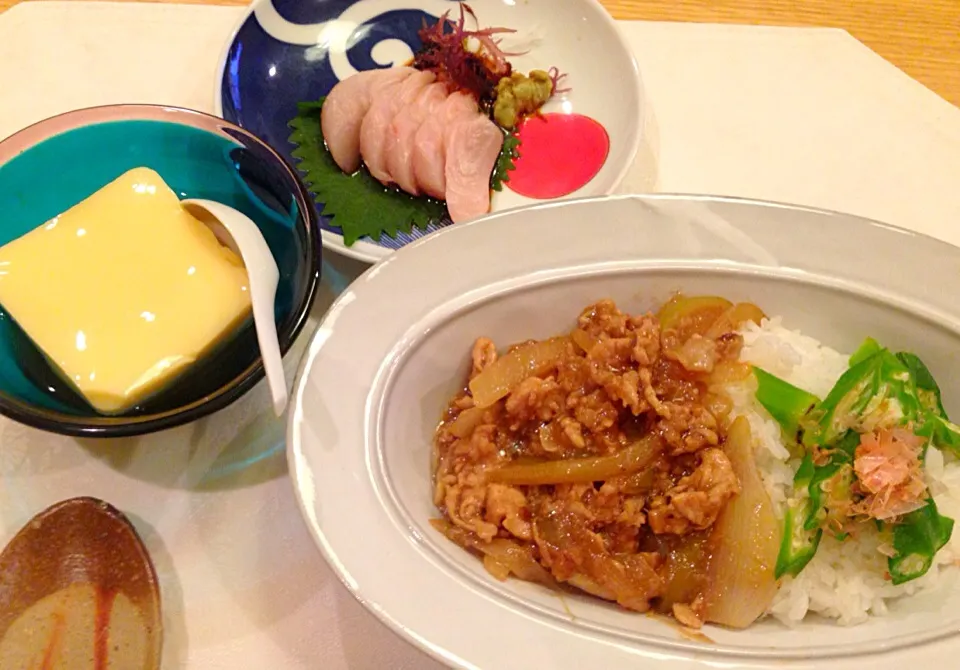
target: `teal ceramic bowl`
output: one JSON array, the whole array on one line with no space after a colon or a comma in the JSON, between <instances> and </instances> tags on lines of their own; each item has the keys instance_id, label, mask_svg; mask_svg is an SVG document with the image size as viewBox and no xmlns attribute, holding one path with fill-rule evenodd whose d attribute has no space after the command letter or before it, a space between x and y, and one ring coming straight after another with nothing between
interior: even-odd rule
<instances>
[{"instance_id":1,"label":"teal ceramic bowl","mask_svg":"<svg viewBox=\"0 0 960 670\"><path fill-rule=\"evenodd\" d=\"M318 224L311 196L293 168L270 147L248 132L221 119L190 110L148 105L116 105L79 110L41 121L0 142L0 245L6 244L73 206L128 170L142 165L156 170L181 198L201 198L221 202L244 212L258 224L281 270L275 314L281 349L285 354L305 323L319 280L321 263ZM0 413L19 422L52 432L77 436L115 437L149 433L195 420L229 405L255 385L264 375L254 328L250 324L226 345L194 365L170 387L121 416L100 416L55 374L39 351L0 306Z\"/></svg>"}]
</instances>

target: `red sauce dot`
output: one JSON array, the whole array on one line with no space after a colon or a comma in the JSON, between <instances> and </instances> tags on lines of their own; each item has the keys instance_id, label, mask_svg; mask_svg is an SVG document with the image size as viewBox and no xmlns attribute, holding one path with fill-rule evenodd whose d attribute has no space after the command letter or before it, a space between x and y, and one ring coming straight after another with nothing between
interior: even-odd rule
<instances>
[{"instance_id":1,"label":"red sauce dot","mask_svg":"<svg viewBox=\"0 0 960 670\"><path fill-rule=\"evenodd\" d=\"M519 149L520 157L515 161L516 169L510 172L507 186L517 194L536 199L549 199L565 196L581 188L594 178L603 166L609 153L610 144L609 137L604 127L592 118L577 114L548 113L528 118L518 128L517 135L521 143Z\"/></svg>"}]
</instances>

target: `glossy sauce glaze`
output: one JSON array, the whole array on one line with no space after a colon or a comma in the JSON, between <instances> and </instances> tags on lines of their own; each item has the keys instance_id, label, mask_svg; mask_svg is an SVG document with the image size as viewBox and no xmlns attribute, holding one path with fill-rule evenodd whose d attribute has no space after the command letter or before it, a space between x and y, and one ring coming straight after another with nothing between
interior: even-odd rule
<instances>
[{"instance_id":1,"label":"glossy sauce glaze","mask_svg":"<svg viewBox=\"0 0 960 670\"><path fill-rule=\"evenodd\" d=\"M452 399L436 433L434 444L434 502L443 517L430 523L454 543L483 556L484 566L497 580L512 576L550 586L568 585L633 611L669 613L685 627L698 628L708 621L742 629L762 615L777 592L773 569L780 543L780 528L761 480L746 471L753 466L752 436L746 419L730 417L732 402L721 385L746 380L752 370L738 359L743 341L738 329L746 322L760 323L766 315L752 303L733 303L719 296L676 296L654 313L623 313L612 300L600 300L581 311L572 330L545 340L531 340L498 350L493 340L478 336L468 359L473 363L464 389Z\"/></svg>"}]
</instances>

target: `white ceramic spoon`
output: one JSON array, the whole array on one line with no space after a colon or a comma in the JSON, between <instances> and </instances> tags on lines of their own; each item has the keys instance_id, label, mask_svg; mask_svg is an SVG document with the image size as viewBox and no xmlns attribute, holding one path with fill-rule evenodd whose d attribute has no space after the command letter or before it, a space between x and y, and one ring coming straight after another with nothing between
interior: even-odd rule
<instances>
[{"instance_id":1,"label":"white ceramic spoon","mask_svg":"<svg viewBox=\"0 0 960 670\"><path fill-rule=\"evenodd\" d=\"M185 199L180 204L210 227L221 243L230 248L241 257L247 270L253 315L262 360L276 415L280 416L284 411L288 397L274 315L275 299L279 278L279 272L275 260L258 227L250 218L233 208L223 204L203 199Z\"/></svg>"}]
</instances>

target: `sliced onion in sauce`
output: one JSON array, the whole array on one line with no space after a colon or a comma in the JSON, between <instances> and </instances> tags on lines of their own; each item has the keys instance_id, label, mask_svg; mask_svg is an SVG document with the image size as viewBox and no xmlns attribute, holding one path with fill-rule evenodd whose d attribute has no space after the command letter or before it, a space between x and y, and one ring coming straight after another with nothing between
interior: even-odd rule
<instances>
[{"instance_id":1,"label":"sliced onion in sauce","mask_svg":"<svg viewBox=\"0 0 960 670\"><path fill-rule=\"evenodd\" d=\"M708 392L705 396L703 402L704 407L721 423L724 423L732 410L733 403L729 396L722 393L716 393Z\"/></svg>"},{"instance_id":2,"label":"sliced onion in sauce","mask_svg":"<svg viewBox=\"0 0 960 670\"><path fill-rule=\"evenodd\" d=\"M752 373L752 369L748 364L735 360L721 360L716 365L707 379L708 385L725 385L733 383L741 382L749 378Z\"/></svg>"},{"instance_id":3,"label":"sliced onion in sauce","mask_svg":"<svg viewBox=\"0 0 960 670\"><path fill-rule=\"evenodd\" d=\"M529 377L544 374L552 368L569 349L570 341L568 337L558 337L522 345L504 355L488 366L469 382L470 391L477 407L488 407L509 394L512 389Z\"/></svg>"},{"instance_id":4,"label":"sliced onion in sauce","mask_svg":"<svg viewBox=\"0 0 960 670\"><path fill-rule=\"evenodd\" d=\"M562 447L556 438L556 430L557 424L554 422L550 422L541 425L538 430L538 435L543 451L549 453L555 453L560 451Z\"/></svg>"},{"instance_id":5,"label":"sliced onion in sauce","mask_svg":"<svg viewBox=\"0 0 960 670\"><path fill-rule=\"evenodd\" d=\"M782 532L782 523L778 520L755 463L753 441L748 421L740 416L731 425L723 448L740 482L742 492L730 501L720 515L712 530L709 541L712 555L708 569L708 581L703 593L705 620L736 628L745 628L766 612L776 594L778 586L774 573Z\"/></svg>"},{"instance_id":6,"label":"sliced onion in sauce","mask_svg":"<svg viewBox=\"0 0 960 670\"><path fill-rule=\"evenodd\" d=\"M465 438L470 436L476 428L482 423L484 413L489 409L484 407L472 407L462 411L451 421L446 426L447 431L458 438Z\"/></svg>"},{"instance_id":7,"label":"sliced onion in sauce","mask_svg":"<svg viewBox=\"0 0 960 670\"><path fill-rule=\"evenodd\" d=\"M589 577L580 573L576 573L566 581L567 583L589 594L602 599L616 602L616 595L611 591L602 587Z\"/></svg>"},{"instance_id":8,"label":"sliced onion in sauce","mask_svg":"<svg viewBox=\"0 0 960 670\"><path fill-rule=\"evenodd\" d=\"M690 372L709 373L713 371L717 361L717 345L713 340L694 334L677 347L669 351L668 355L682 365L684 369Z\"/></svg>"},{"instance_id":9,"label":"sliced onion in sauce","mask_svg":"<svg viewBox=\"0 0 960 670\"><path fill-rule=\"evenodd\" d=\"M499 580L503 580L511 573L522 580L540 583L547 586L556 586L556 581L545 568L538 563L534 557L532 545L522 543L504 538L496 538L486 543L478 537L444 519L430 519L432 526L456 544L466 549L481 553L484 557L483 562L487 571Z\"/></svg>"},{"instance_id":10,"label":"sliced onion in sauce","mask_svg":"<svg viewBox=\"0 0 960 670\"><path fill-rule=\"evenodd\" d=\"M575 564L578 570L571 576L581 575L578 582L593 592L611 596L623 607L643 612L649 609L651 600L662 587L662 579L642 555L634 554L615 556L608 551L602 539L587 528L585 518L567 509L560 509L534 519L535 535L541 554L561 556Z\"/></svg>"},{"instance_id":11,"label":"sliced onion in sauce","mask_svg":"<svg viewBox=\"0 0 960 670\"><path fill-rule=\"evenodd\" d=\"M767 316L756 304L744 302L734 305L724 312L710 327L706 332L704 336L715 339L725 334L739 330L747 321L751 321L757 325Z\"/></svg>"},{"instance_id":12,"label":"sliced onion in sauce","mask_svg":"<svg viewBox=\"0 0 960 670\"><path fill-rule=\"evenodd\" d=\"M589 353L600 341L600 339L579 328L572 331L571 336L572 341L585 353Z\"/></svg>"},{"instance_id":13,"label":"sliced onion in sauce","mask_svg":"<svg viewBox=\"0 0 960 670\"><path fill-rule=\"evenodd\" d=\"M653 488L656 471L652 468L647 468L627 476L619 480L619 489L621 493L628 495L642 495L647 493Z\"/></svg>"},{"instance_id":14,"label":"sliced onion in sauce","mask_svg":"<svg viewBox=\"0 0 960 670\"><path fill-rule=\"evenodd\" d=\"M571 483L588 483L607 480L619 476L641 471L656 459L663 450L663 444L659 436L647 435L634 444L610 456L557 460L507 465L489 472L488 477L489 481L515 485L547 485Z\"/></svg>"},{"instance_id":15,"label":"sliced onion in sauce","mask_svg":"<svg viewBox=\"0 0 960 670\"><path fill-rule=\"evenodd\" d=\"M662 329L670 329L677 328L683 319L688 319L688 332L684 332L682 340L694 333L703 334L719 317L734 305L725 298L714 296L685 296L679 293L663 305L657 314Z\"/></svg>"}]
</instances>

